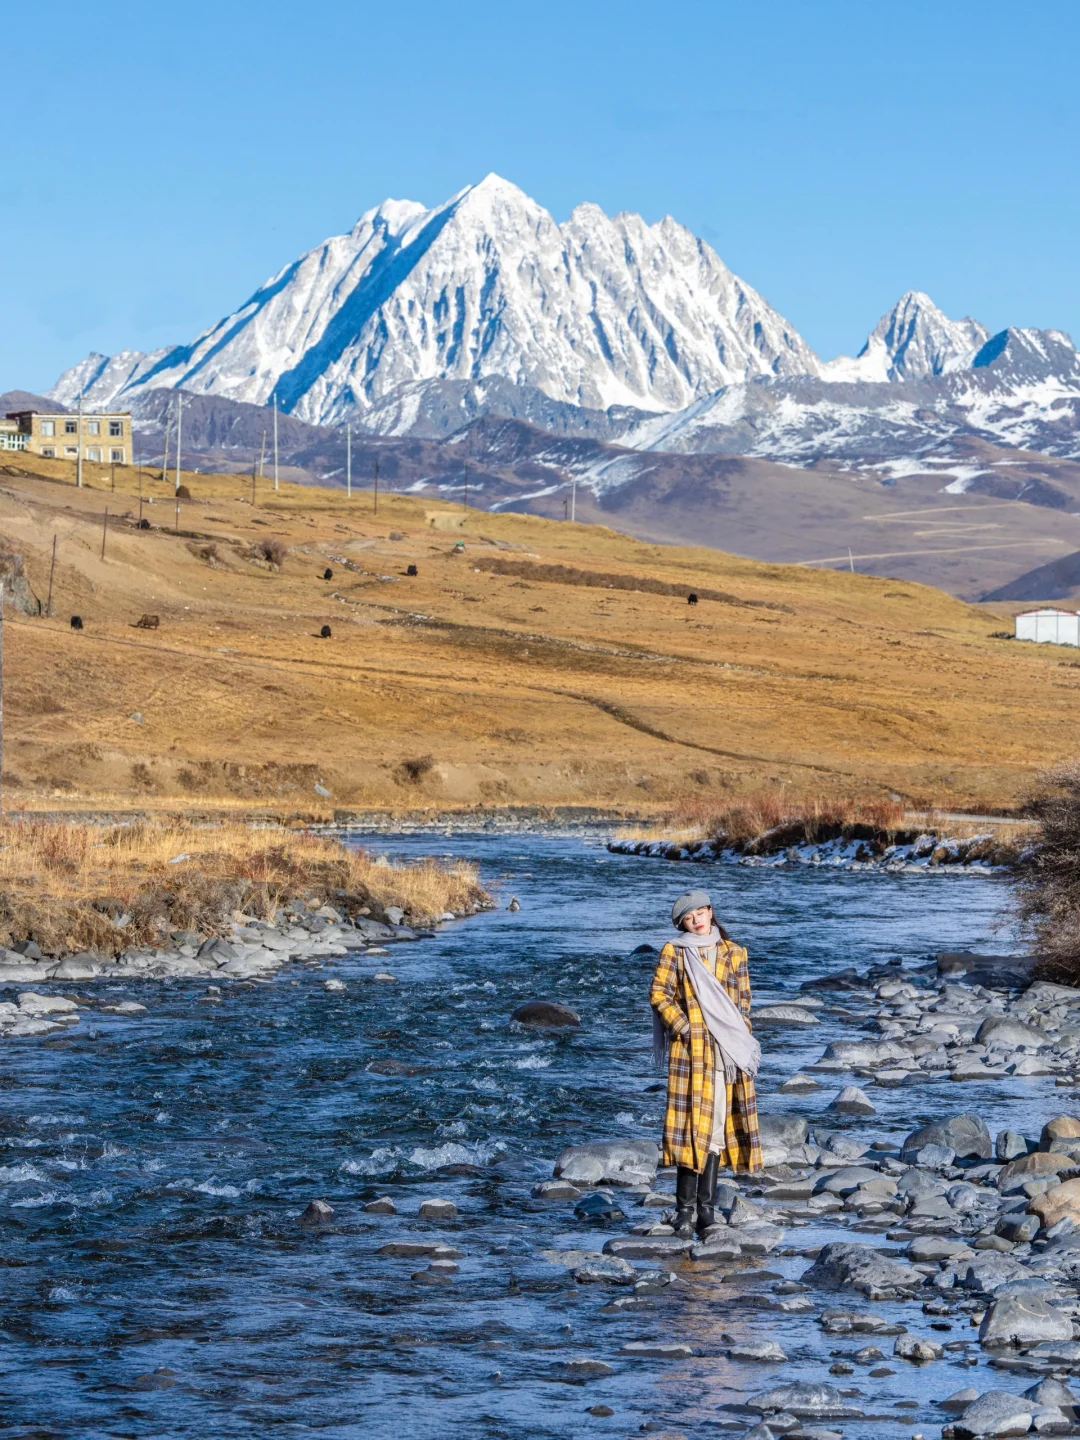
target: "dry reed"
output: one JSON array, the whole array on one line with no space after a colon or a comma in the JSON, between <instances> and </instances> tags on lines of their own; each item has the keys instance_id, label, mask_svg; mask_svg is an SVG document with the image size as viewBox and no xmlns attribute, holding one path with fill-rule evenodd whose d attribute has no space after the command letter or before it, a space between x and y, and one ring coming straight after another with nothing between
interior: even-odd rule
<instances>
[{"instance_id":1,"label":"dry reed","mask_svg":"<svg viewBox=\"0 0 1080 1440\"><path fill-rule=\"evenodd\" d=\"M778 789L757 791L735 801L725 802L693 795L677 803L669 815L671 831L697 839L721 839L731 848L745 848L773 834L785 845L816 842L861 828L892 837L905 827L903 803L869 797L864 799L838 796L787 797Z\"/></svg>"},{"instance_id":2,"label":"dry reed","mask_svg":"<svg viewBox=\"0 0 1080 1440\"><path fill-rule=\"evenodd\" d=\"M209 828L180 822L111 825L30 820L0 826L0 943L10 945L31 938L48 954L67 953L85 949L114 954L131 947L162 943L173 930L194 930L208 936L224 934L238 914L274 922L283 909L299 901L313 909L327 903L343 914L384 918L387 907L398 906L415 923L431 922L445 912L469 913L490 903L474 866L460 862L445 866L429 860L402 868L377 863L368 853L307 831L225 824Z\"/></svg>"},{"instance_id":3,"label":"dry reed","mask_svg":"<svg viewBox=\"0 0 1080 1440\"><path fill-rule=\"evenodd\" d=\"M1017 908L1020 920L1043 959L1041 970L1044 977L1074 986L1080 978L1080 762L1074 762L1042 775L1039 786L1030 798L1029 809L1035 823L1034 834L1017 870Z\"/></svg>"}]
</instances>

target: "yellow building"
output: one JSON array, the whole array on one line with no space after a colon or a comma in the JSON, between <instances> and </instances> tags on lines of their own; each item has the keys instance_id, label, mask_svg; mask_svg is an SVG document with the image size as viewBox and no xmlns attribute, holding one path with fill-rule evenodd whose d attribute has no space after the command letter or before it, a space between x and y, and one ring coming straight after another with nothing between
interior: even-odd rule
<instances>
[{"instance_id":1,"label":"yellow building","mask_svg":"<svg viewBox=\"0 0 1080 1440\"><path fill-rule=\"evenodd\" d=\"M24 411L8 413L7 420L15 423L16 429L13 434L4 433L9 429L0 422L0 448L21 449L49 458L78 459L81 443L83 460L101 463L130 464L133 456L131 412L67 414L55 414Z\"/></svg>"}]
</instances>

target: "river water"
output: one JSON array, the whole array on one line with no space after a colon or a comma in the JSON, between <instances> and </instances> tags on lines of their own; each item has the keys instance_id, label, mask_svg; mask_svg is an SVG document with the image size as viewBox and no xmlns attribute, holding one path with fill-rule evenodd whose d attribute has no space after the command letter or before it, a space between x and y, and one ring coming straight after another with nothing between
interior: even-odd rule
<instances>
[{"instance_id":1,"label":"river water","mask_svg":"<svg viewBox=\"0 0 1080 1440\"><path fill-rule=\"evenodd\" d=\"M536 1256L546 1246L592 1248L659 1212L636 1209L614 1230L575 1221L572 1206L530 1198L563 1146L595 1138L659 1136L664 1099L650 1066L647 991L654 959L629 952L665 938L670 899L688 885L709 885L728 929L748 947L758 999L837 968L899 958L911 963L938 949L1010 949L1001 880L688 866L610 855L596 839L468 835L377 838L368 843L396 858L432 853L475 858L501 897L499 910L445 927L437 938L395 947L389 959L351 957L321 971L287 969L272 983L224 988L222 1005L204 1004L205 985L187 980L114 985L107 1000L136 999L150 1008L136 1019L88 1012L74 1034L4 1044L0 1125L0 1433L20 1437L394 1437L404 1426L411 1440L661 1434L708 1437L752 1422L727 1407L781 1379L825 1377L832 1343L804 1316L777 1316L767 1297L777 1275L797 1277L809 1263L794 1251L837 1235L791 1229L791 1254L774 1255L736 1283L701 1268L638 1305L612 1310L613 1288L581 1286ZM863 1136L901 1136L923 1120L974 1107L991 1126L1032 1131L1055 1107L1052 1080L966 1085L929 1081L919 1089L873 1089L878 1117L827 1122ZM883 1420L840 1425L847 1435L900 1436L941 1423L929 1402L978 1379L959 1356L922 1372L899 1364L890 1380L851 1379ZM832 1018L809 1033L770 1032L759 1087L762 1110L820 1117L835 1086L796 1100L774 1094L781 1081L852 1027ZM582 1013L581 1032L552 1039L508 1027L510 1011L527 998L556 998ZM386 1242L436 1240L464 1252L451 1284L413 1280L428 1262L379 1254ZM723 1358L722 1333L783 1342L789 1366L738 1366ZM692 1343L696 1358L676 1363L619 1356L622 1345L643 1338ZM585 1386L560 1382L558 1364L583 1358L607 1361L615 1373ZM335 1207L334 1223L319 1231L299 1226L297 1217L316 1196ZM424 1198L454 1200L461 1218L445 1225L416 1219ZM398 1217L369 1216L362 1205L383 1194L394 1198ZM397 985L370 979L380 968L397 975ZM324 989L328 975L346 981L344 993Z\"/></svg>"}]
</instances>

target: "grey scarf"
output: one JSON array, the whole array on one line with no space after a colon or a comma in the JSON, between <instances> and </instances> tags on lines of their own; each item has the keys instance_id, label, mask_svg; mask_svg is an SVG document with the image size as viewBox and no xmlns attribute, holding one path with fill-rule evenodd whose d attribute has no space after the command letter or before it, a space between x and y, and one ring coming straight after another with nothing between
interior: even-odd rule
<instances>
[{"instance_id":1,"label":"grey scarf","mask_svg":"<svg viewBox=\"0 0 1080 1440\"><path fill-rule=\"evenodd\" d=\"M761 1052L759 1043L750 1033L739 1009L731 1000L723 986L702 962L700 951L720 945L722 937L715 926L708 936L699 936L682 931L669 942L682 951L685 970L718 1053L718 1059L723 1066L726 1083L733 1083L740 1070L753 1077L760 1066ZM669 1040L667 1029L655 1010L653 1016L653 1058L660 1067L666 1062Z\"/></svg>"}]
</instances>

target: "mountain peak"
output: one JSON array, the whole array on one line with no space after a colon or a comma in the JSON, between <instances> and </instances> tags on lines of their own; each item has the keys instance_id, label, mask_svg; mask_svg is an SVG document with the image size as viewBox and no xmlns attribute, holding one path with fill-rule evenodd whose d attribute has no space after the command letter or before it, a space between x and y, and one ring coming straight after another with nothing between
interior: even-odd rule
<instances>
[{"instance_id":1,"label":"mountain peak","mask_svg":"<svg viewBox=\"0 0 1080 1440\"><path fill-rule=\"evenodd\" d=\"M908 290L880 320L855 358L841 357L827 364L823 371L825 379L849 382L884 382L922 380L969 366L975 354L988 338L988 330L978 322L968 318L952 321L924 291Z\"/></svg>"}]
</instances>

